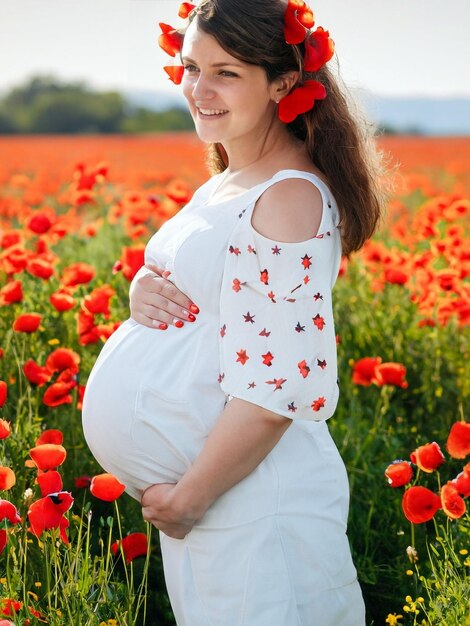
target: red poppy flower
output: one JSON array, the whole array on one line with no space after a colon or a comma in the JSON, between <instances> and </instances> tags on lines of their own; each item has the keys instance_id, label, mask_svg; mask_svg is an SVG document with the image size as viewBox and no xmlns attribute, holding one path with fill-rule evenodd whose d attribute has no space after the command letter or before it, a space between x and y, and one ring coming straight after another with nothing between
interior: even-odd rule
<instances>
[{"instance_id":1,"label":"red poppy flower","mask_svg":"<svg viewBox=\"0 0 470 626\"><path fill-rule=\"evenodd\" d=\"M41 434L36 441L34 445L38 446L46 444L50 444L61 445L63 442L63 434L60 430L56 429L45 429Z\"/></svg>"},{"instance_id":2,"label":"red poppy flower","mask_svg":"<svg viewBox=\"0 0 470 626\"><path fill-rule=\"evenodd\" d=\"M463 516L466 511L466 505L463 499L460 495L455 485L451 483L448 483L441 488L441 499L442 507L447 516L452 519L457 519Z\"/></svg>"},{"instance_id":3,"label":"red poppy flower","mask_svg":"<svg viewBox=\"0 0 470 626\"><path fill-rule=\"evenodd\" d=\"M183 2L180 6L178 12L178 16L183 19L185 19L189 16L190 12L197 6L188 2Z\"/></svg>"},{"instance_id":4,"label":"red poppy flower","mask_svg":"<svg viewBox=\"0 0 470 626\"><path fill-rule=\"evenodd\" d=\"M43 402L48 406L59 406L59 405L72 403L72 397L69 392L76 386L76 381L68 382L61 382L63 381L52 384L45 392L43 398Z\"/></svg>"},{"instance_id":5,"label":"red poppy flower","mask_svg":"<svg viewBox=\"0 0 470 626\"><path fill-rule=\"evenodd\" d=\"M447 441L446 446L449 453L453 458L462 459L466 457L470 452L470 423L466 422L457 422L452 425Z\"/></svg>"},{"instance_id":6,"label":"red poppy flower","mask_svg":"<svg viewBox=\"0 0 470 626\"><path fill-rule=\"evenodd\" d=\"M72 295L64 288L58 290L52 294L49 299L51 303L57 311L62 312L67 311L71 309L75 306L75 301Z\"/></svg>"},{"instance_id":7,"label":"red poppy flower","mask_svg":"<svg viewBox=\"0 0 470 626\"><path fill-rule=\"evenodd\" d=\"M4 405L7 399L8 391L8 387L6 382L1 380L0 381L0 409Z\"/></svg>"},{"instance_id":8,"label":"red poppy flower","mask_svg":"<svg viewBox=\"0 0 470 626\"><path fill-rule=\"evenodd\" d=\"M8 283L0 289L0 304L10 304L23 301L23 297L22 282L18 280L15 280Z\"/></svg>"},{"instance_id":9,"label":"red poppy flower","mask_svg":"<svg viewBox=\"0 0 470 626\"><path fill-rule=\"evenodd\" d=\"M81 488L89 488L91 483L91 477L89 476L81 476L76 478L75 479L75 487L80 489Z\"/></svg>"},{"instance_id":10,"label":"red poppy flower","mask_svg":"<svg viewBox=\"0 0 470 626\"><path fill-rule=\"evenodd\" d=\"M168 54L173 57L181 51L184 38L182 34L178 32L171 26L167 24L163 23L159 23L162 33L158 38L158 43L161 48Z\"/></svg>"},{"instance_id":11,"label":"red poppy flower","mask_svg":"<svg viewBox=\"0 0 470 626\"><path fill-rule=\"evenodd\" d=\"M114 542L111 546L111 550L114 556L116 556L120 550L120 544L122 548L127 565L136 558L140 556L146 556L148 549L148 543L146 534L142 533L132 533L122 539L122 542L118 541Z\"/></svg>"},{"instance_id":12,"label":"red poppy flower","mask_svg":"<svg viewBox=\"0 0 470 626\"><path fill-rule=\"evenodd\" d=\"M384 273L384 280L389 283L392 284L404 285L409 280L410 276L406 273L396 268L387 268Z\"/></svg>"},{"instance_id":13,"label":"red poppy flower","mask_svg":"<svg viewBox=\"0 0 470 626\"><path fill-rule=\"evenodd\" d=\"M322 84L314 80L306 80L304 85L296 88L289 94L280 100L278 110L278 116L281 121L285 123L290 123L299 115L309 110L313 107L316 100L320 100L326 98L326 89Z\"/></svg>"},{"instance_id":14,"label":"red poppy flower","mask_svg":"<svg viewBox=\"0 0 470 626\"><path fill-rule=\"evenodd\" d=\"M77 400L77 409L81 410L83 405L83 400L85 392L86 386L84 385L78 385L77 388L78 395Z\"/></svg>"},{"instance_id":15,"label":"red poppy flower","mask_svg":"<svg viewBox=\"0 0 470 626\"><path fill-rule=\"evenodd\" d=\"M105 501L113 501L120 497L125 490L125 486L113 475L109 473L103 473L92 478L90 488L90 492L96 497Z\"/></svg>"},{"instance_id":16,"label":"red poppy flower","mask_svg":"<svg viewBox=\"0 0 470 626\"><path fill-rule=\"evenodd\" d=\"M305 42L305 63L304 67L305 71L316 72L331 59L334 53L334 42L329 36L329 31L325 31L322 27L319 27L308 36Z\"/></svg>"},{"instance_id":17,"label":"red poppy flower","mask_svg":"<svg viewBox=\"0 0 470 626\"><path fill-rule=\"evenodd\" d=\"M389 465L385 471L385 476L387 477L389 485L395 488L403 486L407 484L411 481L413 475L413 471L410 463L407 461L396 460L393 463Z\"/></svg>"},{"instance_id":18,"label":"red poppy flower","mask_svg":"<svg viewBox=\"0 0 470 626\"><path fill-rule=\"evenodd\" d=\"M50 381L52 374L45 366L41 366L31 359L30 359L24 363L23 368L23 372L28 380L32 383L41 386Z\"/></svg>"},{"instance_id":19,"label":"red poppy flower","mask_svg":"<svg viewBox=\"0 0 470 626\"><path fill-rule=\"evenodd\" d=\"M7 543L7 531L4 529L0 529L0 554L2 553ZM0 621L0 626L1 626L3 621L4 620Z\"/></svg>"},{"instance_id":20,"label":"red poppy flower","mask_svg":"<svg viewBox=\"0 0 470 626\"><path fill-rule=\"evenodd\" d=\"M433 518L435 514L441 507L441 501L438 495L424 487L418 486L413 486L405 491L402 501L402 507L406 518L411 522L415 524L423 523Z\"/></svg>"},{"instance_id":21,"label":"red poppy flower","mask_svg":"<svg viewBox=\"0 0 470 626\"><path fill-rule=\"evenodd\" d=\"M132 280L139 269L144 265L145 261L144 257L145 249L144 245L139 244L133 247L124 247L121 259L122 263L122 272L124 276L128 281L132 281Z\"/></svg>"},{"instance_id":22,"label":"red poppy flower","mask_svg":"<svg viewBox=\"0 0 470 626\"><path fill-rule=\"evenodd\" d=\"M78 262L66 267L63 272L61 281L63 286L72 287L81 284L89 283L93 278L95 274L94 268L90 265L82 262Z\"/></svg>"},{"instance_id":23,"label":"red poppy flower","mask_svg":"<svg viewBox=\"0 0 470 626\"><path fill-rule=\"evenodd\" d=\"M375 372L376 368L383 360L379 357L365 357L355 362L353 370L352 380L355 384L367 386L371 385L375 378Z\"/></svg>"},{"instance_id":24,"label":"red poppy flower","mask_svg":"<svg viewBox=\"0 0 470 626\"><path fill-rule=\"evenodd\" d=\"M16 484L16 479L14 471L8 467L0 466L0 490L8 490Z\"/></svg>"},{"instance_id":25,"label":"red poppy flower","mask_svg":"<svg viewBox=\"0 0 470 626\"><path fill-rule=\"evenodd\" d=\"M11 432L10 422L7 421L3 419L0 419L0 440L8 438L10 436ZM0 401L0 406L2 406L2 404Z\"/></svg>"},{"instance_id":26,"label":"red poppy flower","mask_svg":"<svg viewBox=\"0 0 470 626\"><path fill-rule=\"evenodd\" d=\"M430 473L437 469L445 460L445 458L439 446L436 442L433 442L419 447L410 455L411 461L417 465L424 472Z\"/></svg>"},{"instance_id":27,"label":"red poppy flower","mask_svg":"<svg viewBox=\"0 0 470 626\"><path fill-rule=\"evenodd\" d=\"M21 518L15 506L10 502L6 500L0 499L0 522L3 522L5 519L12 523L21 523Z\"/></svg>"},{"instance_id":28,"label":"red poppy flower","mask_svg":"<svg viewBox=\"0 0 470 626\"><path fill-rule=\"evenodd\" d=\"M51 220L47 212L36 211L30 218L26 224L27 228L37 234L43 234L47 232L50 228L52 224Z\"/></svg>"},{"instance_id":29,"label":"red poppy flower","mask_svg":"<svg viewBox=\"0 0 470 626\"><path fill-rule=\"evenodd\" d=\"M30 333L34 332L38 329L42 319L42 315L35 313L30 313L21 315L15 320L13 326L13 330L17 332L23 332Z\"/></svg>"},{"instance_id":30,"label":"red poppy flower","mask_svg":"<svg viewBox=\"0 0 470 626\"><path fill-rule=\"evenodd\" d=\"M470 467L467 469L464 468L464 471L458 474L458 475L452 482L455 486L459 494L465 497L470 496Z\"/></svg>"},{"instance_id":31,"label":"red poppy flower","mask_svg":"<svg viewBox=\"0 0 470 626\"><path fill-rule=\"evenodd\" d=\"M400 363L386 362L388 363L383 363L377 366L375 370L375 379L374 381L378 386L389 385L397 386L403 388L408 388L408 383L404 379L406 375L406 367Z\"/></svg>"},{"instance_id":32,"label":"red poppy flower","mask_svg":"<svg viewBox=\"0 0 470 626\"><path fill-rule=\"evenodd\" d=\"M45 530L60 528L61 532L61 536L65 543L69 542L64 530L68 527L68 522L64 517L64 513L70 509L74 500L70 493L64 491L56 494L46 496L32 503L29 508L27 515L30 523L32 532L39 538Z\"/></svg>"},{"instance_id":33,"label":"red poppy flower","mask_svg":"<svg viewBox=\"0 0 470 626\"><path fill-rule=\"evenodd\" d=\"M46 367L52 372L56 372L71 369L78 373L80 361L80 356L72 350L67 348L57 348L46 358Z\"/></svg>"},{"instance_id":34,"label":"red poppy flower","mask_svg":"<svg viewBox=\"0 0 470 626\"><path fill-rule=\"evenodd\" d=\"M177 85L181 84L183 78L184 72L184 66L180 65L173 66L163 66L164 71L168 74L169 78L173 83Z\"/></svg>"},{"instance_id":35,"label":"red poppy flower","mask_svg":"<svg viewBox=\"0 0 470 626\"><path fill-rule=\"evenodd\" d=\"M63 446L55 444L43 444L33 448L28 452L38 469L45 471L54 469L61 465L64 462L67 455L65 448Z\"/></svg>"},{"instance_id":36,"label":"red poppy flower","mask_svg":"<svg viewBox=\"0 0 470 626\"><path fill-rule=\"evenodd\" d=\"M106 284L95 289L89 294L84 297L83 302L85 308L90 312L94 314L103 314L108 318L110 315L109 302L112 296L114 296L116 292L113 288Z\"/></svg>"},{"instance_id":37,"label":"red poppy flower","mask_svg":"<svg viewBox=\"0 0 470 626\"><path fill-rule=\"evenodd\" d=\"M9 616L13 617L14 613L20 611L23 606L23 603L19 601L15 601L11 599L2 599L0 602L0 613L4 616Z\"/></svg>"},{"instance_id":38,"label":"red poppy flower","mask_svg":"<svg viewBox=\"0 0 470 626\"><path fill-rule=\"evenodd\" d=\"M47 280L54 274L54 268L52 264L44 259L39 258L29 259L28 261L26 269L33 276Z\"/></svg>"},{"instance_id":39,"label":"red poppy flower","mask_svg":"<svg viewBox=\"0 0 470 626\"><path fill-rule=\"evenodd\" d=\"M37 481L39 485L42 497L52 494L56 493L61 492L63 488L63 484L62 479L58 471L52 470L39 474L37 477Z\"/></svg>"},{"instance_id":40,"label":"red poppy flower","mask_svg":"<svg viewBox=\"0 0 470 626\"><path fill-rule=\"evenodd\" d=\"M286 9L284 16L284 37L287 44L298 44L304 41L307 31L305 25L301 23L303 20L303 14L306 13L307 23L312 23L309 27L313 26L313 15L306 5L302 0L289 0Z\"/></svg>"}]
</instances>

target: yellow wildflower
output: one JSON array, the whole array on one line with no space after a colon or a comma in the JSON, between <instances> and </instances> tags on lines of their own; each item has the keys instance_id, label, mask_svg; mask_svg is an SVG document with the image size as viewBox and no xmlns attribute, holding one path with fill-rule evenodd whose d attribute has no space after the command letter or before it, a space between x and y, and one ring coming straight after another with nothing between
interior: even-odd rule
<instances>
[{"instance_id":1,"label":"yellow wildflower","mask_svg":"<svg viewBox=\"0 0 470 626\"><path fill-rule=\"evenodd\" d=\"M403 618L403 615L399 615L393 614L388 614L387 618L384 622L390 626L400 626L399 620Z\"/></svg>"}]
</instances>

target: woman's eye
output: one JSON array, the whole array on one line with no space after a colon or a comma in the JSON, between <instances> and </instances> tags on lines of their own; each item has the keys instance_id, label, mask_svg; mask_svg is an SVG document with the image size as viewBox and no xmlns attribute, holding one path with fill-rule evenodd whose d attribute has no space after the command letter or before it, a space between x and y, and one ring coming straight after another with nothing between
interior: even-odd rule
<instances>
[{"instance_id":1,"label":"woman's eye","mask_svg":"<svg viewBox=\"0 0 470 626\"><path fill-rule=\"evenodd\" d=\"M194 65L185 65L184 68L184 70L191 71L193 71L193 69L196 69Z\"/></svg>"},{"instance_id":2,"label":"woman's eye","mask_svg":"<svg viewBox=\"0 0 470 626\"><path fill-rule=\"evenodd\" d=\"M234 77L238 76L234 73L229 71L222 71L221 74L224 74L228 76Z\"/></svg>"}]
</instances>

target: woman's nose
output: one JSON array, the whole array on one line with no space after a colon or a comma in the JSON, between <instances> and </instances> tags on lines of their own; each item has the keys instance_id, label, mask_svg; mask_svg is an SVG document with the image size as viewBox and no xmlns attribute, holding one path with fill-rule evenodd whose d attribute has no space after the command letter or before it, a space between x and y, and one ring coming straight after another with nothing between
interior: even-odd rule
<instances>
[{"instance_id":1,"label":"woman's nose","mask_svg":"<svg viewBox=\"0 0 470 626\"><path fill-rule=\"evenodd\" d=\"M214 95L214 91L211 82L208 78L200 74L197 81L194 85L192 93L193 99L196 101L204 101Z\"/></svg>"}]
</instances>

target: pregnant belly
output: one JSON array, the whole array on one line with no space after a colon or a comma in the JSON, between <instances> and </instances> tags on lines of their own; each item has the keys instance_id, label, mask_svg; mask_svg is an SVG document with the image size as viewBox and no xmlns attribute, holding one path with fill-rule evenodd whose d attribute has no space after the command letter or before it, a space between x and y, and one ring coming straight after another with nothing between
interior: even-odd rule
<instances>
[{"instance_id":1,"label":"pregnant belly","mask_svg":"<svg viewBox=\"0 0 470 626\"><path fill-rule=\"evenodd\" d=\"M209 430L209 423L201 419L201 407L198 401L197 379L188 387L186 378L180 382L170 381L172 368L176 367L175 361L187 360L187 350L175 350L174 343L170 354L168 338L165 343L152 343L156 332L139 325L132 320L127 320L108 340L94 365L86 386L82 410L84 435L92 453L105 470L114 474L126 485L126 491L139 501L143 490L152 484L166 482L176 483L187 470L201 450ZM215 417L221 411L220 402L224 395L219 391L211 405Z\"/></svg>"}]
</instances>

